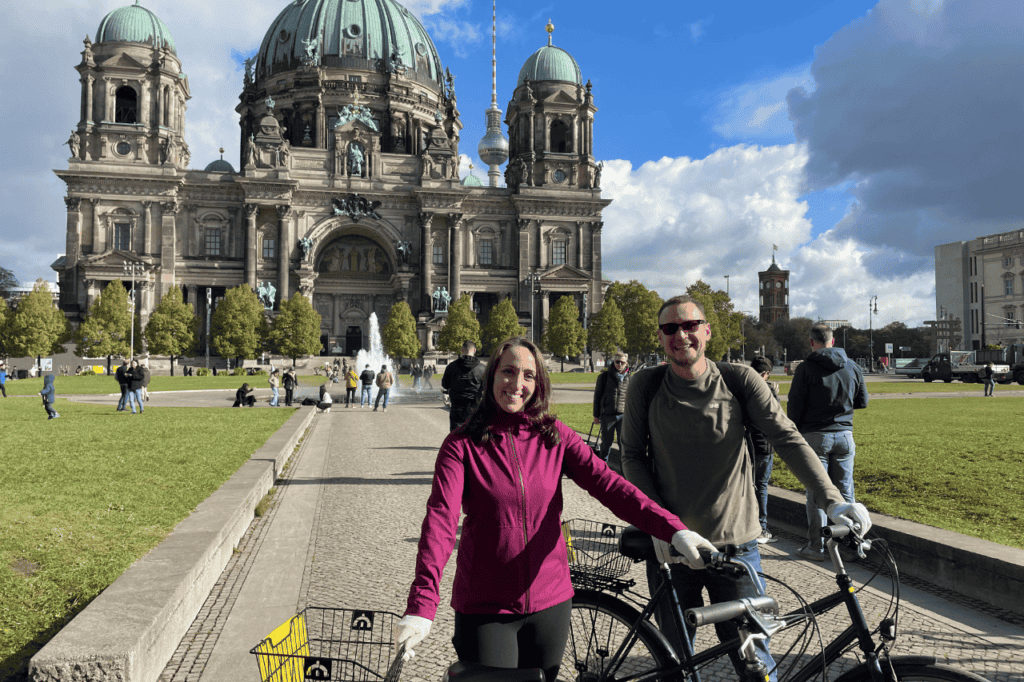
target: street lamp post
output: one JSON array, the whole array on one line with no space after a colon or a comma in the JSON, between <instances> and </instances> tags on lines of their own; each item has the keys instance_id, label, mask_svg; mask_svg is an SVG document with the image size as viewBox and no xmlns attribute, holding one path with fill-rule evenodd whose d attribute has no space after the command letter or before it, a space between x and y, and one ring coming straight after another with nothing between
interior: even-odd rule
<instances>
[{"instance_id":1,"label":"street lamp post","mask_svg":"<svg viewBox=\"0 0 1024 682\"><path fill-rule=\"evenodd\" d=\"M536 302L535 287L540 278L536 273L531 273L526 279L529 284L530 297L531 301L531 339L534 344L537 345L536 332Z\"/></svg>"},{"instance_id":2,"label":"street lamp post","mask_svg":"<svg viewBox=\"0 0 1024 682\"><path fill-rule=\"evenodd\" d=\"M872 314L878 314L877 303L877 295L869 297L869 371L873 373L874 369L873 341L873 337Z\"/></svg>"},{"instance_id":3,"label":"street lamp post","mask_svg":"<svg viewBox=\"0 0 1024 682\"><path fill-rule=\"evenodd\" d=\"M727 290L727 299L729 296L729 289L730 275L725 275L723 276L726 280ZM731 347L727 347L727 362L731 362Z\"/></svg>"},{"instance_id":4,"label":"street lamp post","mask_svg":"<svg viewBox=\"0 0 1024 682\"><path fill-rule=\"evenodd\" d=\"M136 276L140 277L147 273L144 264L136 262L123 261L123 265L124 273L130 276L131 280L130 305L130 340L129 357L134 357L134 326L136 306L135 295L135 282Z\"/></svg>"}]
</instances>

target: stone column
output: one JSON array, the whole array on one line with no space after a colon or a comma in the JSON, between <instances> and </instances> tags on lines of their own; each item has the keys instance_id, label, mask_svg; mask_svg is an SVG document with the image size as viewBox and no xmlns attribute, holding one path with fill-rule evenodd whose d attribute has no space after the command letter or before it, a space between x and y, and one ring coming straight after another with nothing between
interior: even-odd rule
<instances>
[{"instance_id":1,"label":"stone column","mask_svg":"<svg viewBox=\"0 0 1024 682\"><path fill-rule=\"evenodd\" d=\"M251 288L255 290L257 286L257 242L256 217L259 207L258 205L246 203L244 207L246 218L246 237L245 241L246 247L245 274L246 282Z\"/></svg>"},{"instance_id":2,"label":"stone column","mask_svg":"<svg viewBox=\"0 0 1024 682\"><path fill-rule=\"evenodd\" d=\"M161 236L160 257L161 278L158 291L161 298L174 285L176 261L176 213L178 209L178 204L175 200L160 203L161 211Z\"/></svg>"},{"instance_id":3,"label":"stone column","mask_svg":"<svg viewBox=\"0 0 1024 682\"><path fill-rule=\"evenodd\" d=\"M77 263L79 259L81 246L81 237L82 219L80 210L82 199L77 197L66 197L65 200L67 211L67 224L66 237L65 264L67 268L73 268Z\"/></svg>"},{"instance_id":4,"label":"stone column","mask_svg":"<svg viewBox=\"0 0 1024 682\"><path fill-rule=\"evenodd\" d=\"M603 222L592 222L591 243L591 273L592 281L596 282L600 282L602 277L601 247L601 231L603 227Z\"/></svg>"},{"instance_id":5,"label":"stone column","mask_svg":"<svg viewBox=\"0 0 1024 682\"><path fill-rule=\"evenodd\" d=\"M578 144L579 142L579 132L580 120L578 115L574 115L572 118L572 152L578 154L579 150Z\"/></svg>"},{"instance_id":6,"label":"stone column","mask_svg":"<svg viewBox=\"0 0 1024 682\"><path fill-rule=\"evenodd\" d=\"M550 137L551 123L551 117L545 114L543 122L544 124L544 151L547 152L551 151L551 141Z\"/></svg>"},{"instance_id":7,"label":"stone column","mask_svg":"<svg viewBox=\"0 0 1024 682\"><path fill-rule=\"evenodd\" d=\"M85 118L87 123L92 123L94 119L93 120L94 110L93 112L94 104L93 92L94 90L94 77L89 74L86 78L86 113ZM84 138L82 141L83 146L86 144Z\"/></svg>"},{"instance_id":8,"label":"stone column","mask_svg":"<svg viewBox=\"0 0 1024 682\"><path fill-rule=\"evenodd\" d=\"M100 223L98 211L98 200L94 198L85 199L91 207L92 248L92 254L101 253L104 245L102 230Z\"/></svg>"},{"instance_id":9,"label":"stone column","mask_svg":"<svg viewBox=\"0 0 1024 682\"><path fill-rule=\"evenodd\" d=\"M423 212L419 214L419 218L421 229L421 306L425 306L427 310L431 310L432 302L432 295L433 237L431 229L433 214Z\"/></svg>"},{"instance_id":10,"label":"stone column","mask_svg":"<svg viewBox=\"0 0 1024 682\"><path fill-rule=\"evenodd\" d=\"M532 109L528 115L528 152L535 152L535 118Z\"/></svg>"},{"instance_id":11,"label":"stone column","mask_svg":"<svg viewBox=\"0 0 1024 682\"><path fill-rule=\"evenodd\" d=\"M342 337L344 333L341 316L343 311L342 308L342 294L334 294L332 297L333 309L332 313L333 317L332 326L333 333L335 337ZM341 345L340 340L338 345Z\"/></svg>"},{"instance_id":12,"label":"stone column","mask_svg":"<svg viewBox=\"0 0 1024 682\"><path fill-rule=\"evenodd\" d=\"M461 232L462 214L448 214L450 256L448 289L453 303L459 298L460 282L460 272L462 260L461 255Z\"/></svg>"},{"instance_id":13,"label":"stone column","mask_svg":"<svg viewBox=\"0 0 1024 682\"><path fill-rule=\"evenodd\" d=\"M577 251L577 261L576 266L582 269L584 268L583 237L584 236L583 221L576 221L577 231L576 229Z\"/></svg>"},{"instance_id":14,"label":"stone column","mask_svg":"<svg viewBox=\"0 0 1024 682\"><path fill-rule=\"evenodd\" d=\"M292 215L292 208L287 205L278 205L277 210L279 217L279 237L278 290L275 302L276 309L280 309L280 302L288 297L289 287L289 267L291 244L290 216Z\"/></svg>"},{"instance_id":15,"label":"stone column","mask_svg":"<svg viewBox=\"0 0 1024 682\"><path fill-rule=\"evenodd\" d=\"M143 236L142 252L147 255L153 253L152 234L152 201L142 201L144 209Z\"/></svg>"}]
</instances>

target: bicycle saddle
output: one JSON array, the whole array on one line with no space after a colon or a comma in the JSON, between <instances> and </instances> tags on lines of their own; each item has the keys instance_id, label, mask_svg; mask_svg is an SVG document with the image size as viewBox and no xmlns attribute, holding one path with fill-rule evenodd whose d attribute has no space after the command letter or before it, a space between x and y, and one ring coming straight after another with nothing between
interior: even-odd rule
<instances>
[{"instance_id":1,"label":"bicycle saddle","mask_svg":"<svg viewBox=\"0 0 1024 682\"><path fill-rule=\"evenodd\" d=\"M545 682L544 672L540 669L510 669L491 667L476 663L468 663L459 661L449 666L443 678L443 682Z\"/></svg>"}]
</instances>

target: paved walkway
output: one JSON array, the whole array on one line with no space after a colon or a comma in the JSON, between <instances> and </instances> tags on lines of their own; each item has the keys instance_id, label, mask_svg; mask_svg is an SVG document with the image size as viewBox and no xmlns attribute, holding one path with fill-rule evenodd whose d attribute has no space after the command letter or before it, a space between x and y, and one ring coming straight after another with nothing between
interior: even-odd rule
<instances>
[{"instance_id":1,"label":"paved walkway","mask_svg":"<svg viewBox=\"0 0 1024 682\"><path fill-rule=\"evenodd\" d=\"M281 476L270 512L254 521L230 563L160 679L167 682L183 680L259 680L256 660L248 651L273 629L307 606L381 610L402 614L414 564L416 547L437 448L447 433L448 418L437 392L421 396L402 396L386 413L340 407L316 417L291 465ZM1024 681L1024 626L989 616L981 605L924 585L917 587L904 583L897 654L932 654L996 682ZM765 571L811 600L834 590L833 575L823 566L794 558L801 538L783 534L781 542L765 547ZM454 558L444 576L441 607L431 635L402 673L405 682L436 681L455 656L451 643L452 613L449 604ZM618 520L572 483L565 481L565 519L582 518L614 523ZM870 622L878 622L889 604L888 582L880 578L860 593ZM154 394L152 404L224 405L225 397L195 394ZM866 567L851 567L858 584L869 576ZM840 620L820 622L825 635L842 625ZM838 663L829 677L852 665L852 657ZM785 588L772 586L773 596L787 595Z\"/></svg>"}]
</instances>

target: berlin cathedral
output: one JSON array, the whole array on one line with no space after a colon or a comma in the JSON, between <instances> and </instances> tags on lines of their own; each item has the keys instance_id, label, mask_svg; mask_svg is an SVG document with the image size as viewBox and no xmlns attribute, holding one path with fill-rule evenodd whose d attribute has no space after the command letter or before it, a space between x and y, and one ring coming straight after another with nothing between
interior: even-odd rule
<instances>
[{"instance_id":1,"label":"berlin cathedral","mask_svg":"<svg viewBox=\"0 0 1024 682\"><path fill-rule=\"evenodd\" d=\"M494 88L478 155L489 167L487 183L471 174L460 180L460 119L454 81L421 23L396 0L289 0L264 37L257 55L246 62L238 106L241 146L237 169L222 158L199 170L189 167L193 154L214 157L213 150L192 150L187 142L186 115L190 95L186 55L178 55L169 27L138 1L104 16L92 41L86 37L78 70L81 84L80 118L67 143L72 154L67 169L55 171L67 186L67 237L65 255L52 265L59 277L61 307L72 323L79 323L103 288L114 279L126 280L126 262L143 270L139 300L143 326L162 295L177 284L194 307L203 334L208 313L229 289L244 283L259 293L271 315L285 299L302 292L320 314L323 352L350 355L369 345L369 315L384 323L395 301L410 304L425 351L432 351L449 302L467 294L482 324L502 298L511 298L524 326L540 334L553 302L566 295L591 314L599 310L607 284L601 278L601 214L610 201L600 197L601 166L593 157L594 98L573 56L548 40L522 66L506 112L507 140Z\"/></svg>"}]
</instances>

